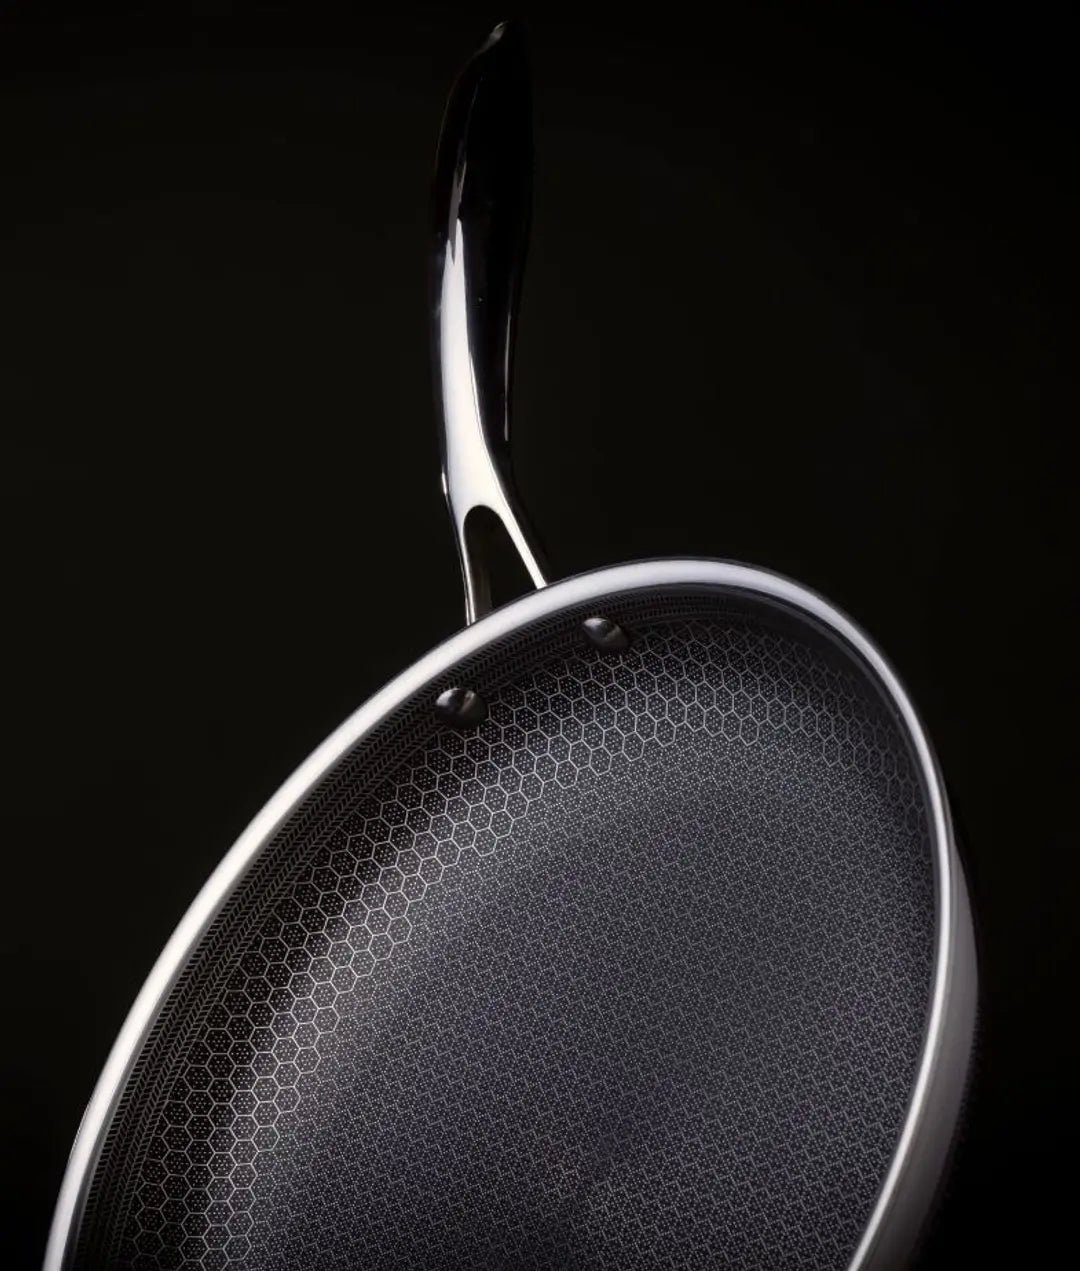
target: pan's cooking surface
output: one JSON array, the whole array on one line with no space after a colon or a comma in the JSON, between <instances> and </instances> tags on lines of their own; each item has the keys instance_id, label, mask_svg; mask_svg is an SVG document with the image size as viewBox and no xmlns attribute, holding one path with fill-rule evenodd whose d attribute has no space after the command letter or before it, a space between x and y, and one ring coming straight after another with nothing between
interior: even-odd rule
<instances>
[{"instance_id":1,"label":"pan's cooking surface","mask_svg":"<svg viewBox=\"0 0 1080 1271\"><path fill-rule=\"evenodd\" d=\"M627 612L636 638L629 652L607 657L573 636L577 621L477 672L491 708L486 722L462 735L433 724L426 709L402 716L389 767L374 784L339 776L273 860L279 883L238 900L200 956L170 1026L168 1009L128 1091L96 1181L80 1246L80 1265L210 1268L719 1267L844 1268L863 1230L897 1143L920 1055L933 956L933 872L922 790L902 732L859 667L806 633L750 609L721 611L701 597L675 611L640 599Z\"/></svg>"}]
</instances>

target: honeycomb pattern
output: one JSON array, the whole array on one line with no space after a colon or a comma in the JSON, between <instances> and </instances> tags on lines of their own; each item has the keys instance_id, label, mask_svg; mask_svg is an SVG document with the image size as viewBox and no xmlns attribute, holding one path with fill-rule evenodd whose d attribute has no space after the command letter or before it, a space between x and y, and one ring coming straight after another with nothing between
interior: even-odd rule
<instances>
[{"instance_id":1,"label":"honeycomb pattern","mask_svg":"<svg viewBox=\"0 0 1080 1271\"><path fill-rule=\"evenodd\" d=\"M585 646L555 655L489 696L489 718L469 734L439 728L374 790L356 795L240 946L231 972L174 1064L114 1245L119 1265L144 1271L286 1268L635 1267L844 1268L860 1236L896 1145L920 1050L933 953L933 883L922 793L901 733L858 669L759 621L728 617L641 625L630 651L612 658Z\"/></svg>"}]
</instances>

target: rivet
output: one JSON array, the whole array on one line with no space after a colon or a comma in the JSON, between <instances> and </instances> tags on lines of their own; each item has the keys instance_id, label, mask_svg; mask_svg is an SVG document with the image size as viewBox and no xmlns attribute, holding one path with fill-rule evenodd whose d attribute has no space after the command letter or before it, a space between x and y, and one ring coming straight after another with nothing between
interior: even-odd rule
<instances>
[{"instance_id":1,"label":"rivet","mask_svg":"<svg viewBox=\"0 0 1080 1271\"><path fill-rule=\"evenodd\" d=\"M585 619L582 625L585 634L594 646L604 652L623 652L629 647L630 637L623 628L607 617L596 615Z\"/></svg>"},{"instance_id":2,"label":"rivet","mask_svg":"<svg viewBox=\"0 0 1080 1271\"><path fill-rule=\"evenodd\" d=\"M458 686L454 686L443 691L437 698L435 704L435 712L443 722L453 727L461 729L479 725L487 716L487 705L481 696L473 690Z\"/></svg>"}]
</instances>

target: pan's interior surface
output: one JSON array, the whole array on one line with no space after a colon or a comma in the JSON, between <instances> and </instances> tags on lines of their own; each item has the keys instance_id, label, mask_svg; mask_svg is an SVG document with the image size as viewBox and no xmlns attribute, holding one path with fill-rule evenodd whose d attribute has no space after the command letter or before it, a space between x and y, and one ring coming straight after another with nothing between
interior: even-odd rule
<instances>
[{"instance_id":1,"label":"pan's interior surface","mask_svg":"<svg viewBox=\"0 0 1080 1271\"><path fill-rule=\"evenodd\" d=\"M933 969L936 888L927 798L905 728L863 663L804 619L744 595L666 590L612 597L603 607L634 635L628 651L603 654L581 636L581 612L564 612L479 653L386 718L296 809L222 909L165 1006L126 1086L91 1187L76 1246L78 1267L289 1268L635 1267L846 1268L867 1222L897 1146L922 1050ZM481 725L458 733L433 717L434 691L461 681L483 693L490 711Z\"/></svg>"}]
</instances>

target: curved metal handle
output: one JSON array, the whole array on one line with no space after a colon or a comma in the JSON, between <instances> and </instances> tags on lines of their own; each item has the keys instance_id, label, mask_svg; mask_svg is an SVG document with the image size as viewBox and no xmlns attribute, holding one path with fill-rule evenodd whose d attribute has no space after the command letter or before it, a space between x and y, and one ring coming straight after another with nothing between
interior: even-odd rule
<instances>
[{"instance_id":1,"label":"curved metal handle","mask_svg":"<svg viewBox=\"0 0 1080 1271\"><path fill-rule=\"evenodd\" d=\"M461 73L450 94L439 141L435 180L434 357L438 404L441 408L443 483L459 551L465 589L467 624L492 609L491 553L500 524L535 587L547 582L516 508L509 468L509 398L513 349L513 329L527 242L531 200L532 151L530 82L522 32L515 23L500 24Z\"/></svg>"}]
</instances>

